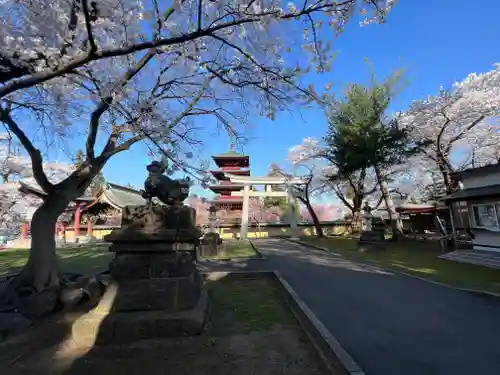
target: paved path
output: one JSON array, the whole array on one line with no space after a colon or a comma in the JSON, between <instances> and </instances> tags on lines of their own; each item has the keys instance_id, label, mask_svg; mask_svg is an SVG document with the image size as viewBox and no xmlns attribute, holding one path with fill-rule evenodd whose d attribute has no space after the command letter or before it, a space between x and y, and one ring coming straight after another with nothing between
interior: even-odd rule
<instances>
[{"instance_id":1,"label":"paved path","mask_svg":"<svg viewBox=\"0 0 500 375\"><path fill-rule=\"evenodd\" d=\"M268 259L260 262L260 268L277 269L349 353L367 375L459 375L500 374L500 300L459 291L413 278L354 263L345 259L283 240L270 239L253 241Z\"/></svg>"}]
</instances>

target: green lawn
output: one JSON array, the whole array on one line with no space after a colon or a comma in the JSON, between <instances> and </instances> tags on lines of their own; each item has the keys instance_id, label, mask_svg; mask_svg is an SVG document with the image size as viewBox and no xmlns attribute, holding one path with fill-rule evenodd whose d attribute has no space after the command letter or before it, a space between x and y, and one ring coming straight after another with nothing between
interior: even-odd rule
<instances>
[{"instance_id":1,"label":"green lawn","mask_svg":"<svg viewBox=\"0 0 500 375\"><path fill-rule=\"evenodd\" d=\"M92 274L100 272L107 268L112 258L113 254L108 252L107 247L89 245L75 248L65 248L57 249L57 253L61 267L64 272L72 272L82 274ZM4 276L13 273L17 272L26 264L28 257L28 249L10 249L8 250L0 250L0 276ZM226 241L226 251L211 259L224 259L228 258L235 259L244 259L258 255L248 241Z\"/></svg>"},{"instance_id":2,"label":"green lawn","mask_svg":"<svg viewBox=\"0 0 500 375\"><path fill-rule=\"evenodd\" d=\"M357 259L370 262L387 269L394 269L458 287L488 291L500 294L500 270L449 261L437 258L440 254L438 246L434 243L410 241L403 241L394 243L388 242L385 250L369 252L358 252L357 240L338 237L317 238L303 236L302 240L309 243L323 247L351 259Z\"/></svg>"},{"instance_id":3,"label":"green lawn","mask_svg":"<svg viewBox=\"0 0 500 375\"><path fill-rule=\"evenodd\" d=\"M239 240L226 240L222 245L220 253L216 256L207 257L205 258L213 260L228 259L245 259L255 257L258 255L252 246L249 241Z\"/></svg>"},{"instance_id":4,"label":"green lawn","mask_svg":"<svg viewBox=\"0 0 500 375\"><path fill-rule=\"evenodd\" d=\"M283 293L272 280L260 279L223 279L207 283L212 305L210 335L226 335L232 333L246 333L252 331L267 331L277 325L284 326L290 325L294 327L297 323L285 303Z\"/></svg>"},{"instance_id":5,"label":"green lawn","mask_svg":"<svg viewBox=\"0 0 500 375\"><path fill-rule=\"evenodd\" d=\"M107 247L98 246L84 246L76 248L71 248L57 249L57 252L62 270L66 272L73 272L83 274L88 274L97 273L106 269L111 261L112 254L108 252ZM0 276L2 276L19 271L26 263L28 258L28 249L12 249L10 250L0 250Z\"/></svg>"}]
</instances>

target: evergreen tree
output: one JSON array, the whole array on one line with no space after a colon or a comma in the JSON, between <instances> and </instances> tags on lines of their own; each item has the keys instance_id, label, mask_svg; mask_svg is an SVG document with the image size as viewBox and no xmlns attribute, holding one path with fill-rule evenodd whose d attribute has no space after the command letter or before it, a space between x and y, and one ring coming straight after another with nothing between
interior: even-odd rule
<instances>
[{"instance_id":1,"label":"evergreen tree","mask_svg":"<svg viewBox=\"0 0 500 375\"><path fill-rule=\"evenodd\" d=\"M400 86L403 75L401 71L395 71L390 77L378 84L374 79L371 86L367 87L354 84L350 85L345 96L330 107L329 116L329 127L325 140L328 146L325 157L337 167L341 176L349 176L358 171L374 168L378 183L392 223L394 238L402 230L398 226L397 217L393 201L389 191L387 178L384 172L387 168L405 162L408 157L420 151L423 145L416 144L410 140L410 135L407 130L399 127L396 118L389 118L386 114L390 101Z\"/></svg>"}]
</instances>

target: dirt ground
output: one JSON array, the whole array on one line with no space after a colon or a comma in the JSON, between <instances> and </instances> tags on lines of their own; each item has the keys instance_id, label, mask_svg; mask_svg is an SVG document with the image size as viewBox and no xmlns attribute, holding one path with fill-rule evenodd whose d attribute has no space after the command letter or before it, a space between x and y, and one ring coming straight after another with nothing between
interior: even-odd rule
<instances>
[{"instance_id":1,"label":"dirt ground","mask_svg":"<svg viewBox=\"0 0 500 375\"><path fill-rule=\"evenodd\" d=\"M82 348L71 353L66 351L66 357L60 356L55 350L51 356L49 352L38 355L29 355L16 361L2 370L2 374L10 375L33 374L65 374L70 375L107 374L134 375L144 373L186 375L227 375L236 373L242 375L259 374L288 374L292 375L307 374L315 375L326 374L312 348L300 337L300 333L290 328L276 329L266 332L253 332L248 334L232 335L215 339L200 337L172 340L146 340L124 346L105 346L92 348L88 353Z\"/></svg>"},{"instance_id":2,"label":"dirt ground","mask_svg":"<svg viewBox=\"0 0 500 375\"><path fill-rule=\"evenodd\" d=\"M186 375L282 375L321 375L329 373L303 332L282 303L275 290L262 280L239 282L222 283L212 290L213 305L209 327L203 335L188 338L143 340L130 344L98 346L88 345L76 345L68 337L72 324L80 314L67 315L45 323L36 329L13 339L0 344L0 375L52 374L59 375L117 374L122 375L153 374Z\"/></svg>"}]
</instances>

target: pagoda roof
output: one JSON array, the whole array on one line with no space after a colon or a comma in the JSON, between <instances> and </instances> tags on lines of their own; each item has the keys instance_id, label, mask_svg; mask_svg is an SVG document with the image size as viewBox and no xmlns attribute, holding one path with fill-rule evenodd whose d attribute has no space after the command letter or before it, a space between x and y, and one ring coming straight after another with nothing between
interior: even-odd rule
<instances>
[{"instance_id":1,"label":"pagoda roof","mask_svg":"<svg viewBox=\"0 0 500 375\"><path fill-rule=\"evenodd\" d=\"M235 197L229 196L231 197L224 198L218 197L212 200L210 203L215 204L237 203L241 203L243 202L243 198L241 197Z\"/></svg>"},{"instance_id":2,"label":"pagoda roof","mask_svg":"<svg viewBox=\"0 0 500 375\"><path fill-rule=\"evenodd\" d=\"M224 152L224 153L212 156L213 159L217 159L234 158L248 158L248 155L245 155L241 153L239 153L233 150L229 150L231 151Z\"/></svg>"},{"instance_id":3,"label":"pagoda roof","mask_svg":"<svg viewBox=\"0 0 500 375\"><path fill-rule=\"evenodd\" d=\"M240 184L222 184L218 185L212 185L208 187L213 191L233 190L242 190L244 187L244 185Z\"/></svg>"},{"instance_id":4,"label":"pagoda roof","mask_svg":"<svg viewBox=\"0 0 500 375\"><path fill-rule=\"evenodd\" d=\"M249 169L235 170L229 170L217 169L219 170L214 170L210 171L215 178L219 180L224 179L230 179L225 176L226 173L228 173L236 175L241 175L248 176L250 175L250 171Z\"/></svg>"}]
</instances>

